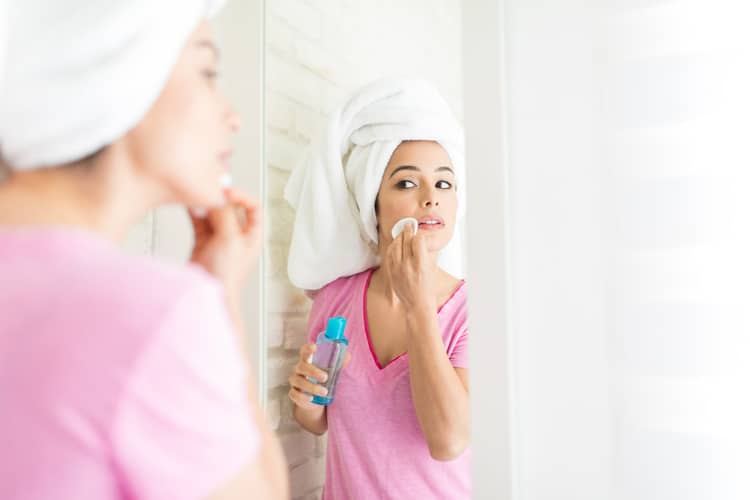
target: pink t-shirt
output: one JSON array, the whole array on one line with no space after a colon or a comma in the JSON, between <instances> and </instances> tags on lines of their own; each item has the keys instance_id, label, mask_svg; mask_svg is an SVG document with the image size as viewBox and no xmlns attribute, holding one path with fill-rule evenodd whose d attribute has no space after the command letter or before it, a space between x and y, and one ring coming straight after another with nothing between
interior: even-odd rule
<instances>
[{"instance_id":1,"label":"pink t-shirt","mask_svg":"<svg viewBox=\"0 0 750 500\"><path fill-rule=\"evenodd\" d=\"M259 438L247 397L246 383L247 367L239 351L218 284L199 268L165 264L150 258L126 256L116 246L83 231L63 229L0 230L0 496L3 500L82 499L188 499L206 497L257 455Z\"/></svg>"},{"instance_id":2,"label":"pink t-shirt","mask_svg":"<svg viewBox=\"0 0 750 500\"><path fill-rule=\"evenodd\" d=\"M366 319L366 292L372 274L371 270L356 275L336 280L317 293L310 313L308 339L312 343L325 328L329 316L344 316L347 320L346 335L349 341L350 363L340 374L333 402L327 409L328 439L325 484L323 498L327 500L420 499L461 500L471 498L470 475L470 449L453 461L441 462L433 459L419 424L411 395L408 354L403 354L382 368L372 351ZM454 367L468 368L468 344L465 285L461 285L439 310L438 317L446 352Z\"/></svg>"}]
</instances>

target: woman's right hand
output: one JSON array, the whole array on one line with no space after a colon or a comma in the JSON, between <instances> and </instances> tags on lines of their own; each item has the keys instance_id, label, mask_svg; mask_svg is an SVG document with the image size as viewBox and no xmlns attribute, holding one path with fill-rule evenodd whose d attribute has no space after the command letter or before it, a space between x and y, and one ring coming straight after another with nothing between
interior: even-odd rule
<instances>
[{"instance_id":1,"label":"woman's right hand","mask_svg":"<svg viewBox=\"0 0 750 500\"><path fill-rule=\"evenodd\" d=\"M194 213L189 212L195 235L195 244L190 260L201 266L223 284L229 300L238 298L248 274L253 268L262 248L262 218L260 204L251 198L233 189L226 189L225 194L227 202L225 206L210 208L205 217L197 217Z\"/></svg>"},{"instance_id":2,"label":"woman's right hand","mask_svg":"<svg viewBox=\"0 0 750 500\"><path fill-rule=\"evenodd\" d=\"M312 402L313 394L325 397L328 394L326 388L308 380L308 377L318 382L323 383L327 380L328 374L323 370L318 368L312 364L313 356L317 348L316 344L310 343L301 346L299 359L297 363L294 367L288 380L291 387L289 393L289 398L300 408L312 410L316 409L321 410L323 407ZM348 364L351 353L347 352L344 359L343 368Z\"/></svg>"}]
</instances>

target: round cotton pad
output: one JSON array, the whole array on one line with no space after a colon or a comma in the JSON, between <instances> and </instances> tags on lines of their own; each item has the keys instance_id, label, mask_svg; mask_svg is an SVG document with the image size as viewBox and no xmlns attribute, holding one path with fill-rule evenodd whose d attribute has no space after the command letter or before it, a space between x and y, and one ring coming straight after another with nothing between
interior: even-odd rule
<instances>
[{"instance_id":1,"label":"round cotton pad","mask_svg":"<svg viewBox=\"0 0 750 500\"><path fill-rule=\"evenodd\" d=\"M404 229L407 225L412 224L414 228L414 235L416 235L418 230L418 221L414 218L408 217L399 220L393 227L391 232L393 240L398 237L398 236Z\"/></svg>"}]
</instances>

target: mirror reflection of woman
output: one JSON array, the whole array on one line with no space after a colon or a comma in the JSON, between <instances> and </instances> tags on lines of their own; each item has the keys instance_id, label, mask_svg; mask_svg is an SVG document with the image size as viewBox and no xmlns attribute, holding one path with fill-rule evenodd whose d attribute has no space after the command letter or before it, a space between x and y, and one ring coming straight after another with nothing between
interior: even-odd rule
<instances>
[{"instance_id":1,"label":"mirror reflection of woman","mask_svg":"<svg viewBox=\"0 0 750 500\"><path fill-rule=\"evenodd\" d=\"M279 445L258 408L244 350L240 303L242 286L262 246L259 205L239 191L222 186L239 120L217 87L218 53L207 18L222 2L203 0L22 0L9 4L9 42L0 95L0 149L8 174L0 186L0 496L3 500L82 499L288 499L286 468ZM151 210L167 203L207 209L205 217L191 216L196 242L188 266L123 254L116 244Z\"/></svg>"},{"instance_id":2,"label":"mirror reflection of woman","mask_svg":"<svg viewBox=\"0 0 750 500\"><path fill-rule=\"evenodd\" d=\"M327 462L323 499L447 499L470 498L468 360L465 283L445 270L452 262L441 263L441 255L458 247L455 231L463 195L462 132L445 103L431 85L421 81L385 80L362 89L332 116L325 136L293 174L285 194L297 211L289 262L290 279L314 297L309 321L308 342L300 348L300 358L289 379L295 417L302 427L317 435L328 433ZM343 316L347 319L348 356L338 382L333 403L327 407L312 403L312 394L325 396L323 388L309 380L325 380L327 374L310 363L318 333L324 330L328 317ZM416 234L410 225L394 239L390 233L395 224L407 216L419 221Z\"/></svg>"}]
</instances>

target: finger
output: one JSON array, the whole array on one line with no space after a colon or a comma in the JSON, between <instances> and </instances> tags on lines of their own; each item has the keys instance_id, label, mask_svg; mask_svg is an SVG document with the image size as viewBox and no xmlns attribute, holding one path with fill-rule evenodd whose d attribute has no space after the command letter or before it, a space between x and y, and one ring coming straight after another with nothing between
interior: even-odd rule
<instances>
[{"instance_id":1,"label":"finger","mask_svg":"<svg viewBox=\"0 0 750 500\"><path fill-rule=\"evenodd\" d=\"M418 261L422 262L427 253L426 248L426 244L423 233L418 233L412 240L412 253Z\"/></svg>"},{"instance_id":2,"label":"finger","mask_svg":"<svg viewBox=\"0 0 750 500\"><path fill-rule=\"evenodd\" d=\"M300 360L306 363L311 364L313 359L314 354L317 349L317 345L313 343L308 343L301 346L300 351Z\"/></svg>"},{"instance_id":3,"label":"finger","mask_svg":"<svg viewBox=\"0 0 750 500\"><path fill-rule=\"evenodd\" d=\"M298 389L302 391L321 396L327 396L328 390L323 386L310 381L306 378L300 375L293 375L289 377L289 382L291 387Z\"/></svg>"},{"instance_id":4,"label":"finger","mask_svg":"<svg viewBox=\"0 0 750 500\"><path fill-rule=\"evenodd\" d=\"M396 245L396 240L392 240L386 248L381 261L381 266L387 270L392 264L392 254L394 249Z\"/></svg>"},{"instance_id":5,"label":"finger","mask_svg":"<svg viewBox=\"0 0 750 500\"><path fill-rule=\"evenodd\" d=\"M406 235L409 231L405 228L398 236L399 240L399 250L396 256L398 258L398 262L403 262L406 257L404 250L405 249Z\"/></svg>"},{"instance_id":6,"label":"finger","mask_svg":"<svg viewBox=\"0 0 750 500\"><path fill-rule=\"evenodd\" d=\"M198 216L188 210L189 217L193 231L194 240L194 244L196 247L209 238L211 233L210 224L207 218Z\"/></svg>"},{"instance_id":7,"label":"finger","mask_svg":"<svg viewBox=\"0 0 750 500\"><path fill-rule=\"evenodd\" d=\"M399 265L402 259L403 255L403 246L404 232L401 232L398 237L394 240L393 245L391 256L392 256L392 261L395 266Z\"/></svg>"},{"instance_id":8,"label":"finger","mask_svg":"<svg viewBox=\"0 0 750 500\"><path fill-rule=\"evenodd\" d=\"M404 237L403 238L402 256L404 260L410 259L413 255L412 247L412 243L414 236L414 232L413 225L409 223L408 227L405 227L402 233Z\"/></svg>"},{"instance_id":9,"label":"finger","mask_svg":"<svg viewBox=\"0 0 750 500\"><path fill-rule=\"evenodd\" d=\"M257 228L262 222L262 212L261 205L259 201L237 190L229 189L226 192L227 201L239 208L242 214L242 229L243 233L247 233L254 228Z\"/></svg>"},{"instance_id":10,"label":"finger","mask_svg":"<svg viewBox=\"0 0 750 500\"><path fill-rule=\"evenodd\" d=\"M241 230L233 208L230 204L209 209L207 217L210 225L210 229L218 236L230 236L235 235Z\"/></svg>"},{"instance_id":11,"label":"finger","mask_svg":"<svg viewBox=\"0 0 750 500\"><path fill-rule=\"evenodd\" d=\"M297 405L303 407L312 407L313 403L312 402L313 397L311 394L307 394L295 388L291 388L288 394L289 398Z\"/></svg>"},{"instance_id":12,"label":"finger","mask_svg":"<svg viewBox=\"0 0 750 500\"><path fill-rule=\"evenodd\" d=\"M317 381L324 382L328 380L328 373L325 371L312 364L313 362L314 354L317 349L317 345L312 343L303 345L300 349L300 362L295 366L295 370L299 373L312 378Z\"/></svg>"},{"instance_id":13,"label":"finger","mask_svg":"<svg viewBox=\"0 0 750 500\"><path fill-rule=\"evenodd\" d=\"M396 239L394 243L386 257L389 262L389 265L386 271L390 279L391 284L395 275L401 273L401 262L402 244L401 240Z\"/></svg>"},{"instance_id":14,"label":"finger","mask_svg":"<svg viewBox=\"0 0 750 500\"><path fill-rule=\"evenodd\" d=\"M323 383L327 381L328 377L327 372L313 365L303 361L300 361L295 367L295 373L305 377L308 377L314 379L314 381Z\"/></svg>"}]
</instances>

